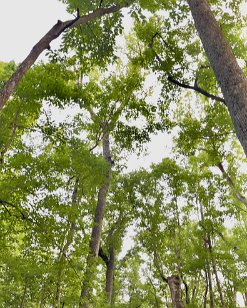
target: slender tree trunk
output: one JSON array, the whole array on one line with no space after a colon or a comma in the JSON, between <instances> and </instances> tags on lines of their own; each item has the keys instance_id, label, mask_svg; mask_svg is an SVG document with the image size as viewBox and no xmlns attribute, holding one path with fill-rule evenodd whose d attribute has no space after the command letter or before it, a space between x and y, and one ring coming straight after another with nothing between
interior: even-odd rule
<instances>
[{"instance_id":1,"label":"slender tree trunk","mask_svg":"<svg viewBox=\"0 0 247 308\"><path fill-rule=\"evenodd\" d=\"M24 289L23 294L21 300L21 302L19 308L23 308L24 306L25 299L27 290L27 286L26 283Z\"/></svg>"},{"instance_id":2,"label":"slender tree trunk","mask_svg":"<svg viewBox=\"0 0 247 308\"><path fill-rule=\"evenodd\" d=\"M105 288L107 296L107 300L108 304L112 304L113 302L113 294L114 278L114 274L115 258L115 254L113 246L112 248L111 246L110 251L109 259L106 265L107 266L106 275L106 288Z\"/></svg>"},{"instance_id":3,"label":"slender tree trunk","mask_svg":"<svg viewBox=\"0 0 247 308\"><path fill-rule=\"evenodd\" d=\"M206 263L206 271L207 275L206 275L208 282L209 293L210 299L210 308L214 308L214 298L213 289L212 278L210 265L209 260L209 256L207 256ZM201 221L204 222L204 212L202 203L200 203L200 207ZM206 251L208 251L207 246L207 235L205 234L203 238L204 242L204 246Z\"/></svg>"},{"instance_id":4,"label":"slender tree trunk","mask_svg":"<svg viewBox=\"0 0 247 308\"><path fill-rule=\"evenodd\" d=\"M68 250L73 241L75 230L76 224L76 220L74 216L73 217L69 217L69 226L67 235L65 243L62 248L60 254L58 261L59 271L58 269L56 288L55 301L55 305L53 305L57 308L61 308L61 285L63 280L64 272L64 263L65 263ZM74 191L73 189L72 198L72 211L76 208L77 204L78 196L78 189L79 179L77 178L75 182Z\"/></svg>"},{"instance_id":5,"label":"slender tree trunk","mask_svg":"<svg viewBox=\"0 0 247 308\"><path fill-rule=\"evenodd\" d=\"M206 308L207 306L207 296L209 287L208 278L207 271L205 271L205 283L206 287L205 285L205 290L203 298L203 307Z\"/></svg>"},{"instance_id":6,"label":"slender tree trunk","mask_svg":"<svg viewBox=\"0 0 247 308\"><path fill-rule=\"evenodd\" d=\"M238 64L236 59L217 22L210 9L209 3L205 0L187 0L198 32L207 56L212 67L222 92L236 131L237 136L242 145L247 156L247 80Z\"/></svg>"},{"instance_id":7,"label":"slender tree trunk","mask_svg":"<svg viewBox=\"0 0 247 308\"><path fill-rule=\"evenodd\" d=\"M247 292L246 292L242 294L243 296L245 306L247 306Z\"/></svg>"},{"instance_id":8,"label":"slender tree trunk","mask_svg":"<svg viewBox=\"0 0 247 308\"><path fill-rule=\"evenodd\" d=\"M219 295L220 295L221 307L223 308L227 307L225 305L224 299L220 282L217 271L215 260L213 254L213 249L211 239L209 236L208 243L208 248L210 253L212 264L213 270L216 280L217 287Z\"/></svg>"},{"instance_id":9,"label":"slender tree trunk","mask_svg":"<svg viewBox=\"0 0 247 308\"><path fill-rule=\"evenodd\" d=\"M102 229L103 220L106 202L107 193L109 188L111 175L111 155L109 139L109 133L105 132L103 136L103 155L105 159L109 165L106 176L105 180L98 192L98 200L96 206L94 220L94 224L92 230L91 238L89 246L89 254L87 258L87 261L85 274L82 288L80 298L81 298L80 303L80 307L89 307L90 287L90 283L95 263L98 256L99 249Z\"/></svg>"},{"instance_id":10,"label":"slender tree trunk","mask_svg":"<svg viewBox=\"0 0 247 308\"><path fill-rule=\"evenodd\" d=\"M210 303L210 308L214 308L214 296L213 291L212 276L209 262L208 261L207 259L206 261L207 271L208 285L209 289Z\"/></svg>"},{"instance_id":11,"label":"slender tree trunk","mask_svg":"<svg viewBox=\"0 0 247 308\"><path fill-rule=\"evenodd\" d=\"M172 307L175 308L184 308L184 304L181 297L181 282L179 276L172 275L174 276L167 277L168 285L171 293L172 303Z\"/></svg>"}]
</instances>

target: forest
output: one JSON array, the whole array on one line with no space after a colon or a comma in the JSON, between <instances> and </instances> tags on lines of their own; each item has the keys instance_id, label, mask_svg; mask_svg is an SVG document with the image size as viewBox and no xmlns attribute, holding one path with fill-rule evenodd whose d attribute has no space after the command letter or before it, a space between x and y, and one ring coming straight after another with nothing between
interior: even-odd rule
<instances>
[{"instance_id":1,"label":"forest","mask_svg":"<svg viewBox=\"0 0 247 308\"><path fill-rule=\"evenodd\" d=\"M56 0L63 3L64 9L72 17L67 20L56 20L20 63L0 61L0 256L0 307L39 308L88 307L173 308L221 308L247 307L247 81L247 14L244 0ZM163 159L154 161L149 152L156 153ZM56 39L60 40L57 49L51 45Z\"/></svg>"}]
</instances>

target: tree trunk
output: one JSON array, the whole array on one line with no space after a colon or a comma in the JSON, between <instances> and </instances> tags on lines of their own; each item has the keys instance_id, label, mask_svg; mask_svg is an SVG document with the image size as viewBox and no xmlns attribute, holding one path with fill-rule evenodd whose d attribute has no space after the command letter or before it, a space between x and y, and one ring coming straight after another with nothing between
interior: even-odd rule
<instances>
[{"instance_id":1,"label":"tree trunk","mask_svg":"<svg viewBox=\"0 0 247 308\"><path fill-rule=\"evenodd\" d=\"M69 225L65 243L62 248L60 254L58 261L58 265L59 267L57 277L56 289L55 300L55 305L53 305L57 308L61 308L61 284L63 279L64 273L64 263L65 263L68 250L73 241L75 230L76 224L76 220L74 216L73 217L69 217ZM79 179L77 178L75 182L74 191L73 189L72 198L72 210L76 208L78 199L78 189Z\"/></svg>"},{"instance_id":2,"label":"tree trunk","mask_svg":"<svg viewBox=\"0 0 247 308\"><path fill-rule=\"evenodd\" d=\"M172 307L175 308L184 308L184 304L181 297L181 282L179 277L174 275L173 276L167 277L168 285L171 293L172 303Z\"/></svg>"},{"instance_id":3,"label":"tree trunk","mask_svg":"<svg viewBox=\"0 0 247 308\"><path fill-rule=\"evenodd\" d=\"M203 298L203 308L206 308L207 306L207 298L208 290L209 286L208 279L207 271L205 271L205 281L206 287L205 285L205 290Z\"/></svg>"},{"instance_id":4,"label":"tree trunk","mask_svg":"<svg viewBox=\"0 0 247 308\"><path fill-rule=\"evenodd\" d=\"M124 6L118 5L114 5L110 7L106 8L99 8L92 12L87 15L81 16L79 14L79 10L77 13L78 16L74 19L63 22L59 20L40 40L32 49L27 57L23 61L16 70L11 77L5 84L3 88L0 92L0 111L6 103L9 98L13 93L16 89L23 78L42 52L47 49L50 49L50 43L62 34L66 29L76 27L80 25L85 25L90 21L96 19L105 15L114 13L120 10L124 7L128 7L130 2L131 1L124 3Z\"/></svg>"},{"instance_id":5,"label":"tree trunk","mask_svg":"<svg viewBox=\"0 0 247 308\"><path fill-rule=\"evenodd\" d=\"M92 230L91 238L89 246L89 254L87 258L87 261L85 274L82 288L80 298L81 298L80 303L80 307L89 307L90 287L90 283L93 269L98 255L100 243L102 228L104 214L106 202L107 193L109 188L111 175L111 155L109 139L109 133L105 132L103 136L103 155L105 159L109 165L104 183L103 184L98 193L98 198L96 206L94 220L94 224Z\"/></svg>"},{"instance_id":6,"label":"tree trunk","mask_svg":"<svg viewBox=\"0 0 247 308\"><path fill-rule=\"evenodd\" d=\"M105 288L107 296L107 300L108 304L112 304L113 302L113 294L114 276L114 272L115 258L115 254L114 249L112 246L110 249L110 254L109 259L106 265L107 266L106 275L106 288Z\"/></svg>"},{"instance_id":7,"label":"tree trunk","mask_svg":"<svg viewBox=\"0 0 247 308\"><path fill-rule=\"evenodd\" d=\"M243 297L245 306L247 306L247 292L241 295L243 295Z\"/></svg>"},{"instance_id":8,"label":"tree trunk","mask_svg":"<svg viewBox=\"0 0 247 308\"><path fill-rule=\"evenodd\" d=\"M211 239L209 236L208 242L208 246L211 258L213 270L216 280L217 287L219 295L220 295L221 307L224 308L226 307L225 304L223 295L221 286L220 281L218 277L218 276L215 260L213 254L213 249Z\"/></svg>"},{"instance_id":9,"label":"tree trunk","mask_svg":"<svg viewBox=\"0 0 247 308\"><path fill-rule=\"evenodd\" d=\"M21 302L19 308L23 308L24 306L25 299L27 290L27 285L25 285L23 292L22 299L21 297Z\"/></svg>"},{"instance_id":10,"label":"tree trunk","mask_svg":"<svg viewBox=\"0 0 247 308\"><path fill-rule=\"evenodd\" d=\"M247 156L247 81L241 69L238 64L236 59L217 22L210 9L208 2L205 0L187 0L198 32L207 56L212 67L222 92L236 131L237 136L242 145Z\"/></svg>"}]
</instances>

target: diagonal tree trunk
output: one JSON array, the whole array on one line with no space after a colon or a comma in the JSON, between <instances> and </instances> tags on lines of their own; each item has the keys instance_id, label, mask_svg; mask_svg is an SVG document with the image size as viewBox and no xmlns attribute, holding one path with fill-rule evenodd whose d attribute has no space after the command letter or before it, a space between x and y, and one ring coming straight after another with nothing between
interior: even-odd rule
<instances>
[{"instance_id":1,"label":"diagonal tree trunk","mask_svg":"<svg viewBox=\"0 0 247 308\"><path fill-rule=\"evenodd\" d=\"M98 193L98 198L96 206L94 220L94 224L92 230L91 238L89 246L89 253L87 259L86 269L82 288L80 297L81 299L80 303L80 307L89 307L90 289L90 284L91 278L96 260L98 256L101 236L103 220L106 203L106 198L110 183L111 175L111 155L109 137L109 131L103 133L103 155L108 164L108 168L107 172L106 177Z\"/></svg>"},{"instance_id":2,"label":"diagonal tree trunk","mask_svg":"<svg viewBox=\"0 0 247 308\"><path fill-rule=\"evenodd\" d=\"M211 11L207 0L187 0L198 32L207 56L215 74L217 80L224 96L225 102L227 106L235 128L237 136L247 156L247 80L238 64L236 59L217 22Z\"/></svg>"},{"instance_id":3,"label":"diagonal tree trunk","mask_svg":"<svg viewBox=\"0 0 247 308\"><path fill-rule=\"evenodd\" d=\"M3 88L0 92L0 111L6 103L10 96L12 95L27 72L35 62L41 53L45 50L50 48L50 43L62 34L66 29L74 27L81 25L84 25L93 20L108 14L111 14L120 10L124 7L128 7L131 0L130 2L126 2L122 5L117 4L107 8L99 8L92 12L87 15L80 16L78 10L76 19L65 21L63 22L59 20L40 40L32 49L27 57L23 61L16 70L11 77L5 84Z\"/></svg>"}]
</instances>

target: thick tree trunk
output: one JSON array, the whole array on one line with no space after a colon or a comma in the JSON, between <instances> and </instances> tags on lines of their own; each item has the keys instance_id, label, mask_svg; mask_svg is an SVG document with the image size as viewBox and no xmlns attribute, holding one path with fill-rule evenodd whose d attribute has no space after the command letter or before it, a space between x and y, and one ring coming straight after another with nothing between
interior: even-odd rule
<instances>
[{"instance_id":1,"label":"thick tree trunk","mask_svg":"<svg viewBox=\"0 0 247 308\"><path fill-rule=\"evenodd\" d=\"M94 224L92 230L91 238L89 246L89 256L88 254L86 269L82 288L80 297L81 299L80 303L80 307L88 307L89 305L88 303L90 295L90 281L93 273L92 273L96 260L98 256L101 236L103 220L106 202L107 193L109 188L111 175L111 155L109 139L109 132L105 132L103 138L103 155L105 159L109 164L105 180L102 186L99 190L98 194L98 198L96 206L94 220Z\"/></svg>"},{"instance_id":2,"label":"thick tree trunk","mask_svg":"<svg viewBox=\"0 0 247 308\"><path fill-rule=\"evenodd\" d=\"M194 21L205 51L211 65L214 71L217 80L221 89L236 131L237 136L242 145L247 156L247 81L241 69L238 64L236 59L217 22L210 9L208 2L205 0L187 0L188 4L189 4Z\"/></svg>"},{"instance_id":3,"label":"thick tree trunk","mask_svg":"<svg viewBox=\"0 0 247 308\"><path fill-rule=\"evenodd\" d=\"M184 308L184 304L181 297L181 282L179 276L178 276L172 275L174 276L167 277L167 280L169 288L171 293L172 303L172 307L175 308Z\"/></svg>"}]
</instances>

